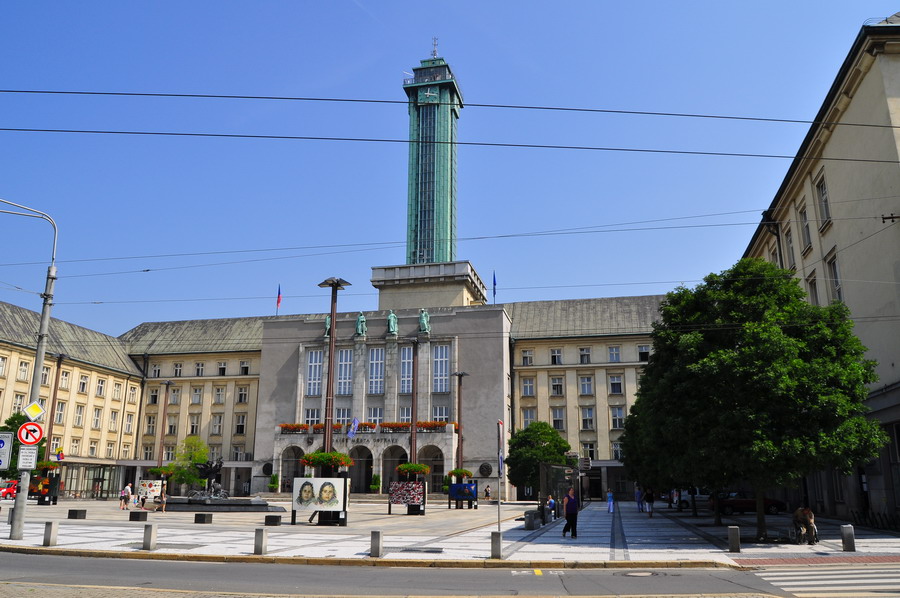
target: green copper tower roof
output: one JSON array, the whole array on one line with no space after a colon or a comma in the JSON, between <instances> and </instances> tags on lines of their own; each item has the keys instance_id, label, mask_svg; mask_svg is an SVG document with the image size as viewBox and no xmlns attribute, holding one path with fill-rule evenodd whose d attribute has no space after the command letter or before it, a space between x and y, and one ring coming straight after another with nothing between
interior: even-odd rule
<instances>
[{"instance_id":1,"label":"green copper tower roof","mask_svg":"<svg viewBox=\"0 0 900 598\"><path fill-rule=\"evenodd\" d=\"M403 82L409 100L410 138L408 190L407 264L456 261L457 229L456 211L457 139L457 121L463 105L462 93L449 66L443 58L437 57L435 49L433 57L421 61L420 67L413 68L413 77Z\"/></svg>"}]
</instances>

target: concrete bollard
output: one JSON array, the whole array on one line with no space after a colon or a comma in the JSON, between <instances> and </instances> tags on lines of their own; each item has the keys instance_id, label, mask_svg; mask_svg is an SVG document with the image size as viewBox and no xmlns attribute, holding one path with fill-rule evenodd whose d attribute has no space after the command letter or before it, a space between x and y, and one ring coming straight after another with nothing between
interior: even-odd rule
<instances>
[{"instance_id":1,"label":"concrete bollard","mask_svg":"<svg viewBox=\"0 0 900 598\"><path fill-rule=\"evenodd\" d=\"M258 528L255 530L254 553L256 555L265 555L267 552L267 540L268 530L265 528Z\"/></svg>"},{"instance_id":2,"label":"concrete bollard","mask_svg":"<svg viewBox=\"0 0 900 598\"><path fill-rule=\"evenodd\" d=\"M855 543L855 534L853 525L849 524L841 525L841 535L843 551L848 552L856 552Z\"/></svg>"},{"instance_id":3,"label":"concrete bollard","mask_svg":"<svg viewBox=\"0 0 900 598\"><path fill-rule=\"evenodd\" d=\"M525 511L524 516L524 530L535 530L535 524L534 511Z\"/></svg>"},{"instance_id":4,"label":"concrete bollard","mask_svg":"<svg viewBox=\"0 0 900 598\"><path fill-rule=\"evenodd\" d=\"M151 551L156 549L157 541L157 524L153 523L151 524L146 524L144 527L143 546L143 550Z\"/></svg>"},{"instance_id":5,"label":"concrete bollard","mask_svg":"<svg viewBox=\"0 0 900 598\"><path fill-rule=\"evenodd\" d=\"M8 519L7 524L11 525L12 523L14 510L16 509L13 507L8 510Z\"/></svg>"},{"instance_id":6,"label":"concrete bollard","mask_svg":"<svg viewBox=\"0 0 900 598\"><path fill-rule=\"evenodd\" d=\"M491 558L496 559L502 559L502 532L497 531L493 531L491 534Z\"/></svg>"},{"instance_id":7,"label":"concrete bollard","mask_svg":"<svg viewBox=\"0 0 900 598\"><path fill-rule=\"evenodd\" d=\"M59 524L58 521L45 522L45 528L43 540L43 546L57 546L57 537Z\"/></svg>"},{"instance_id":8,"label":"concrete bollard","mask_svg":"<svg viewBox=\"0 0 900 598\"><path fill-rule=\"evenodd\" d=\"M378 558L383 556L383 547L382 532L379 530L371 530L371 540L370 557Z\"/></svg>"},{"instance_id":9,"label":"concrete bollard","mask_svg":"<svg viewBox=\"0 0 900 598\"><path fill-rule=\"evenodd\" d=\"M740 530L739 526L728 526L728 536L729 552L734 552L736 553L741 551L740 542Z\"/></svg>"}]
</instances>

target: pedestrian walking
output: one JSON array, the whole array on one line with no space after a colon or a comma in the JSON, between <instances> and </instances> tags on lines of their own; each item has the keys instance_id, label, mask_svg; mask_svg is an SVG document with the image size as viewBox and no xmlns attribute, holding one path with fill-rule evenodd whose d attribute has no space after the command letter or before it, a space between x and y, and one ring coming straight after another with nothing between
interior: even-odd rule
<instances>
[{"instance_id":1,"label":"pedestrian walking","mask_svg":"<svg viewBox=\"0 0 900 598\"><path fill-rule=\"evenodd\" d=\"M643 492L640 486L636 485L634 493L635 501L639 512L644 512Z\"/></svg>"},{"instance_id":2,"label":"pedestrian walking","mask_svg":"<svg viewBox=\"0 0 900 598\"><path fill-rule=\"evenodd\" d=\"M485 488L484 492L484 496L486 500L490 499L491 497L491 488L489 484Z\"/></svg>"},{"instance_id":3,"label":"pedestrian walking","mask_svg":"<svg viewBox=\"0 0 900 598\"><path fill-rule=\"evenodd\" d=\"M571 530L571 535L572 539L577 538L577 521L579 509L579 502L575 494L574 488L570 487L566 495L563 500L563 504L566 522L561 535L565 538L567 533Z\"/></svg>"},{"instance_id":4,"label":"pedestrian walking","mask_svg":"<svg viewBox=\"0 0 900 598\"><path fill-rule=\"evenodd\" d=\"M129 504L131 500L132 496L131 484L129 481L122 490L120 494L120 510L129 510Z\"/></svg>"},{"instance_id":5,"label":"pedestrian walking","mask_svg":"<svg viewBox=\"0 0 900 598\"><path fill-rule=\"evenodd\" d=\"M614 513L614 495L611 489L608 487L607 493L607 497L608 513Z\"/></svg>"},{"instance_id":6,"label":"pedestrian walking","mask_svg":"<svg viewBox=\"0 0 900 598\"><path fill-rule=\"evenodd\" d=\"M644 492L644 500L646 504L646 510L648 513L651 519L653 515L653 507L655 500L655 494L651 488L647 488Z\"/></svg>"}]
</instances>

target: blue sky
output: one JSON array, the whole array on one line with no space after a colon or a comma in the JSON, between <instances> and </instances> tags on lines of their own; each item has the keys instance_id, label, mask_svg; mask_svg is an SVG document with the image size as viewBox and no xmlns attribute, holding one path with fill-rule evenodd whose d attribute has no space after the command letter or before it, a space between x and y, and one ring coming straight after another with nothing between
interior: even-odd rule
<instances>
[{"instance_id":1,"label":"blue sky","mask_svg":"<svg viewBox=\"0 0 900 598\"><path fill-rule=\"evenodd\" d=\"M84 2L7 1L0 4L0 87L6 90L92 91L404 100L403 74L429 55L436 36L439 53L452 65L467 103L565 107L812 120L862 24L900 11L900 3L819 1L701 2L567 2L549 10L546 2L452 2ZM48 212L60 226L55 317L116 336L144 321L273 315L278 284L285 295L281 314L326 312L330 295L316 284L333 275L354 283L340 297L341 312L377 308L370 267L405 262L407 145L399 143L0 131L0 198ZM788 160L558 149L464 146L459 149L459 258L471 261L487 284L496 270L498 302L664 293L727 268L739 258L788 168ZM0 93L0 128L14 128L404 139L408 128L405 104L126 97ZM794 155L808 125L615 114L467 107L461 112L460 141ZM51 226L41 221L0 214L0 299L38 311L51 245Z\"/></svg>"}]
</instances>

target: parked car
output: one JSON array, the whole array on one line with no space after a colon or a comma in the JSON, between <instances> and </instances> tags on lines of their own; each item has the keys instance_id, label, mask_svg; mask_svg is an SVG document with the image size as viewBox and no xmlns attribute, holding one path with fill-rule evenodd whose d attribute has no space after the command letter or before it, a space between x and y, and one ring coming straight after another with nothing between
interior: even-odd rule
<instances>
[{"instance_id":1,"label":"parked car","mask_svg":"<svg viewBox=\"0 0 900 598\"><path fill-rule=\"evenodd\" d=\"M680 495L679 500L679 507L683 509L687 508L691 508L691 494L693 490L698 508L703 508L708 502L711 494L708 489L696 487L692 489L682 489L679 491Z\"/></svg>"},{"instance_id":2,"label":"parked car","mask_svg":"<svg viewBox=\"0 0 900 598\"><path fill-rule=\"evenodd\" d=\"M16 489L17 481L7 481L0 484L0 498L5 499L16 499Z\"/></svg>"},{"instance_id":3,"label":"parked car","mask_svg":"<svg viewBox=\"0 0 900 598\"><path fill-rule=\"evenodd\" d=\"M756 511L756 500L755 496L752 492L740 491L731 491L733 492L720 493L718 500L718 507L721 512L726 515L730 515L736 512L740 514ZM776 499L764 498L764 509L767 514L777 514L787 509L786 504L782 501ZM712 496L709 500L710 509L714 508Z\"/></svg>"}]
</instances>

